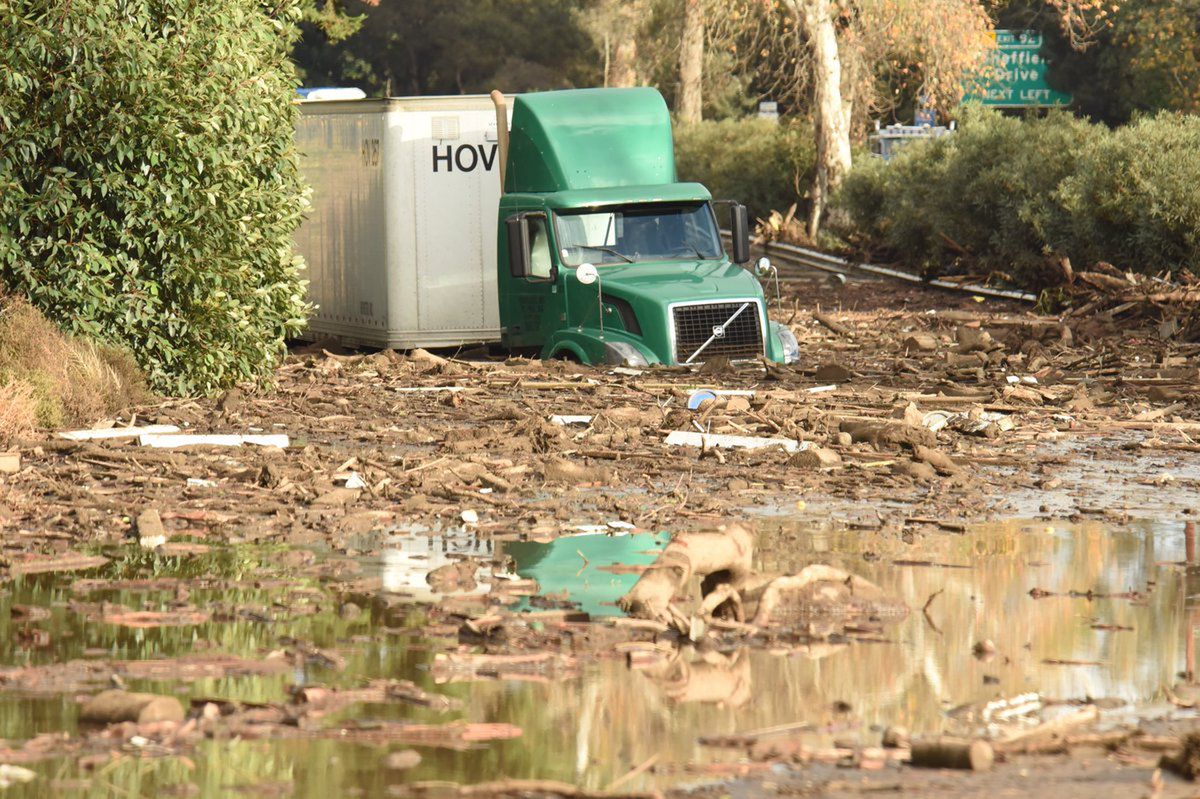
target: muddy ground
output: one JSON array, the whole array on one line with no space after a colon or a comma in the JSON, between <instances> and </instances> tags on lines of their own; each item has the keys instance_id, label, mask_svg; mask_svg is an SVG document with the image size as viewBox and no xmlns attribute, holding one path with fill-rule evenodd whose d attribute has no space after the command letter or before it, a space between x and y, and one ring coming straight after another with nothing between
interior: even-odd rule
<instances>
[{"instance_id":1,"label":"muddy ground","mask_svg":"<svg viewBox=\"0 0 1200 799\"><path fill-rule=\"evenodd\" d=\"M214 401L167 400L99 426L173 425L192 433L287 434L290 446L157 448L133 438L72 442L53 434L21 443L0 488L0 770L13 795L221 795L234 789L299 796L667 791L686 795L1024 795L1049 785L1063 796L1192 795L1191 785L1156 765L1193 728L1190 582L1200 442L1197 346L1160 338L1163 326L1096 314L1062 318L1036 315L1027 306L876 281L792 281L774 316L794 329L803 355L797 368L713 363L693 369L609 370L469 353L351 353L318 344L295 349L270 391L234 391ZM756 569L790 573L820 561L872 579L900 605L849 608L838 597L763 627L687 610L682 621L624 618L614 604L675 533L715 530L734 521L752 526ZM880 749L883 730L904 724L918 743L942 733L990 741L1000 763L987 773L911 767L909 746ZM90 698L107 687L179 698L182 712L85 723ZM671 432L768 438L782 441L756 450L666 444ZM739 391L688 407L695 390ZM921 675L923 689L897 688L901 672ZM311 754L337 766L314 773Z\"/></svg>"}]
</instances>

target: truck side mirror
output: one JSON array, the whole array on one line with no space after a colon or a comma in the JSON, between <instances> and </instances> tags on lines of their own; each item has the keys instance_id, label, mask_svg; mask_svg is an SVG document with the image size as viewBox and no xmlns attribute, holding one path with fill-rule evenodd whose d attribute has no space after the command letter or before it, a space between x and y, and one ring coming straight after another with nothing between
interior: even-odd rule
<instances>
[{"instance_id":1,"label":"truck side mirror","mask_svg":"<svg viewBox=\"0 0 1200 799\"><path fill-rule=\"evenodd\" d=\"M745 264L751 259L748 212L746 206L734 203L731 207L731 225L732 260L738 264Z\"/></svg>"},{"instance_id":2,"label":"truck side mirror","mask_svg":"<svg viewBox=\"0 0 1200 799\"><path fill-rule=\"evenodd\" d=\"M525 215L517 214L506 219L510 273L517 278L528 278L531 274L531 260L530 233L528 219Z\"/></svg>"}]
</instances>

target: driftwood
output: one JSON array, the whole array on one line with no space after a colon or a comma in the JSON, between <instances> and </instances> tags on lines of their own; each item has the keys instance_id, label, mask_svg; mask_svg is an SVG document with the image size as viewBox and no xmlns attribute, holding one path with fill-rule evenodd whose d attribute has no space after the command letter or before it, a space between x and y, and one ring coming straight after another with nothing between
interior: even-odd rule
<instances>
[{"instance_id":1,"label":"driftwood","mask_svg":"<svg viewBox=\"0 0 1200 799\"><path fill-rule=\"evenodd\" d=\"M79 717L81 721L105 724L124 722L136 722L140 724L164 721L182 721L184 717L184 708L178 698L146 693L137 693L120 690L108 690L96 695L85 702L80 711Z\"/></svg>"},{"instance_id":2,"label":"driftwood","mask_svg":"<svg viewBox=\"0 0 1200 799\"><path fill-rule=\"evenodd\" d=\"M879 587L869 581L840 569L820 564L807 566L796 574L777 577L766 583L757 597L757 607L752 623L757 627L767 627L785 603L807 605L811 611L818 606L837 607L846 611L856 610L862 605L873 605L887 601L886 595ZM746 600L753 599L754 592L749 592Z\"/></svg>"},{"instance_id":3,"label":"driftwood","mask_svg":"<svg viewBox=\"0 0 1200 799\"><path fill-rule=\"evenodd\" d=\"M847 615L904 612L908 609L888 598L878 586L848 572L822 564L811 565L794 574L779 576L752 573L753 538L747 529L734 524L719 533L696 533L677 536L617 605L633 617L667 623L694 638L714 617L726 620L720 626L752 633L776 621L786 607L797 615ZM702 576L701 600L690 618L672 603L684 592L694 576ZM752 625L743 624L750 608L754 609Z\"/></svg>"},{"instance_id":4,"label":"driftwood","mask_svg":"<svg viewBox=\"0 0 1200 799\"><path fill-rule=\"evenodd\" d=\"M727 707L740 707L752 698L752 675L749 657L740 651L728 656L717 652L709 652L696 659L690 659L677 649L672 656L638 668L640 672L659 683L668 697L677 703L701 703L720 704Z\"/></svg>"},{"instance_id":5,"label":"driftwood","mask_svg":"<svg viewBox=\"0 0 1200 799\"><path fill-rule=\"evenodd\" d=\"M914 742L911 748L911 759L913 767L957 769L977 771L985 771L992 767L995 757L993 747L985 741L948 738L939 738L926 741Z\"/></svg>"},{"instance_id":6,"label":"driftwood","mask_svg":"<svg viewBox=\"0 0 1200 799\"><path fill-rule=\"evenodd\" d=\"M733 525L718 533L689 533L676 536L659 557L643 574L634 586L617 602L620 608L636 618L666 620L671 619L670 605L674 597L683 590L694 576L708 577L707 585L710 593L719 583L726 583L736 588L750 576L752 567L753 537L749 530L738 525Z\"/></svg>"}]
</instances>

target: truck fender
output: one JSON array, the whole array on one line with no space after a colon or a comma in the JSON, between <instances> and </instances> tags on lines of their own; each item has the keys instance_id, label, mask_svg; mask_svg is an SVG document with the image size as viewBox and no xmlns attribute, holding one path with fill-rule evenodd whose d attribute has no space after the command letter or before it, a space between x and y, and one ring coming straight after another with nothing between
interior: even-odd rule
<instances>
[{"instance_id":1,"label":"truck fender","mask_svg":"<svg viewBox=\"0 0 1200 799\"><path fill-rule=\"evenodd\" d=\"M570 359L582 364L589 364L590 360L579 345L571 341L559 341L554 347L549 357L553 359L567 357Z\"/></svg>"},{"instance_id":2,"label":"truck fender","mask_svg":"<svg viewBox=\"0 0 1200 799\"><path fill-rule=\"evenodd\" d=\"M587 328L560 330L555 332L543 349L541 357L548 358L557 356L568 351L582 363L588 365L619 364L623 362L622 352L645 365L659 363L659 359L635 338L616 331L607 331L601 339L598 332Z\"/></svg>"}]
</instances>

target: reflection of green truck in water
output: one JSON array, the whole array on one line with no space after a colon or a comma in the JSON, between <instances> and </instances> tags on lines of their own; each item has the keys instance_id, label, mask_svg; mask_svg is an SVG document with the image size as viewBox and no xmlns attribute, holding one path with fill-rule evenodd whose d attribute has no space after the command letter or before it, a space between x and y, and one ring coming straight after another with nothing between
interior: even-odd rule
<instances>
[{"instance_id":1,"label":"reflection of green truck in water","mask_svg":"<svg viewBox=\"0 0 1200 799\"><path fill-rule=\"evenodd\" d=\"M314 331L381 346L446 346L477 341L499 341L510 349L595 363L635 365L697 363L710 358L793 360L796 342L787 329L768 321L762 290L755 276L737 264L750 260L745 207L729 203L733 259L724 254L711 195L701 184L676 182L669 113L654 89L593 89L519 95L512 99L511 125L506 100L496 93L494 111L480 98L437 98L303 103L299 138L306 174L314 185L314 212L298 235L298 247L311 266L311 299L321 307L310 322Z\"/></svg>"},{"instance_id":2,"label":"reflection of green truck in water","mask_svg":"<svg viewBox=\"0 0 1200 799\"><path fill-rule=\"evenodd\" d=\"M521 542L505 542L502 548L503 553L512 558L515 571L523 578L536 580L540 595L564 596L581 610L593 616L621 615L615 602L632 588L640 573L627 567L647 566L654 562L670 538L665 534L637 533L618 535L595 534L564 536L547 543ZM607 568L617 564L625 568L613 572Z\"/></svg>"}]
</instances>

